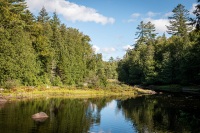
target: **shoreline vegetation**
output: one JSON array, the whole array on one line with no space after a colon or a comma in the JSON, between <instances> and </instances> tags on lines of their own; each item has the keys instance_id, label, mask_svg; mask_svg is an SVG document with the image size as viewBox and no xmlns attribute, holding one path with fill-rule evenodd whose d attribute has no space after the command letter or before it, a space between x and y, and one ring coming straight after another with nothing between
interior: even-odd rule
<instances>
[{"instance_id":1,"label":"shoreline vegetation","mask_svg":"<svg viewBox=\"0 0 200 133\"><path fill-rule=\"evenodd\" d=\"M184 86L173 84L175 85L159 85L161 86L156 85L142 86L138 85L132 86L127 85L115 80L113 81L108 80L108 84L107 87L95 87L91 88L87 86L61 86L63 87L55 86L44 85L42 86L16 86L10 89L6 89L0 88L0 104L5 103L8 101L25 100L29 99L48 98L85 98L106 97L118 96L128 97L136 97L141 95L158 94L163 94L163 92L172 93L184 93L189 94L200 95L200 87L198 86Z\"/></svg>"},{"instance_id":2,"label":"shoreline vegetation","mask_svg":"<svg viewBox=\"0 0 200 133\"><path fill-rule=\"evenodd\" d=\"M122 83L118 81L108 81L108 83L107 87L96 87L91 88L87 86L64 86L64 87L44 85L42 86L17 86L10 89L6 89L0 88L0 104L5 103L8 101L25 100L29 99L48 98L85 98L106 97L118 96L128 97L136 97L141 95L162 94L164 93L162 92L173 93L183 93L196 95L200 95L200 86L195 85L191 86L183 86L175 84L169 85L160 85L139 86L141 85L130 86Z\"/></svg>"},{"instance_id":3,"label":"shoreline vegetation","mask_svg":"<svg viewBox=\"0 0 200 133\"><path fill-rule=\"evenodd\" d=\"M141 95L150 94L155 94L155 91L152 90L142 89L135 86L130 86L122 84L123 85L119 86L116 85L117 88L114 87L116 86L110 86L106 88L97 88L77 87L68 87L44 86L40 87L22 86L17 88L9 89L1 89L0 94L0 103L3 103L8 101L23 100L29 99L48 98L55 98L59 97L66 98L89 98L105 96L128 96L133 97Z\"/></svg>"},{"instance_id":4,"label":"shoreline vegetation","mask_svg":"<svg viewBox=\"0 0 200 133\"><path fill-rule=\"evenodd\" d=\"M144 86L141 88L152 90L157 92L161 92L176 93L182 93L189 94L200 95L200 86L198 85L190 85L186 86L175 84L171 84L173 85L155 85L145 86L144 88Z\"/></svg>"}]
</instances>

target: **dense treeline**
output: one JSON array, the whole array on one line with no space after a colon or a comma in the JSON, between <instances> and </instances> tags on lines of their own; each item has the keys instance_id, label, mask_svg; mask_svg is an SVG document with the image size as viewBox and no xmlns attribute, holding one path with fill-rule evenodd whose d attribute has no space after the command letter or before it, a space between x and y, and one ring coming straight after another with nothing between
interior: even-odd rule
<instances>
[{"instance_id":1,"label":"dense treeline","mask_svg":"<svg viewBox=\"0 0 200 133\"><path fill-rule=\"evenodd\" d=\"M105 71L103 67L102 54L95 54L90 43L90 37L73 28L69 28L65 25L61 23L55 11L51 18L43 7L36 18L28 9L24 0L1 0L0 3L0 74L0 86L4 86L13 84L30 85L40 85L44 84L51 85L74 85L87 83L88 85L97 86L106 85Z\"/></svg>"},{"instance_id":2,"label":"dense treeline","mask_svg":"<svg viewBox=\"0 0 200 133\"><path fill-rule=\"evenodd\" d=\"M137 37L137 41L135 45L134 49L129 49L123 59L120 61L118 66L119 80L129 84L146 84L144 85L153 84L200 84L200 34L199 26L200 21L199 17L200 11L200 5L197 5L194 14L197 16L196 19L189 19L189 11L185 9L183 5L179 4L178 6L173 9L173 15L169 17L170 26L167 26L168 32L172 36L168 38L163 33L163 36L156 36L155 29L154 25L151 22L145 23L143 21L139 24L137 28L138 32L136 32ZM197 27L194 29L191 24L191 23Z\"/></svg>"},{"instance_id":3,"label":"dense treeline","mask_svg":"<svg viewBox=\"0 0 200 133\"><path fill-rule=\"evenodd\" d=\"M180 4L172 10L173 14L170 18L169 16L170 25L167 26L168 32L172 36L168 38L163 33L163 36L157 36L154 25L150 22L145 23L143 21L138 25L136 34L137 40L134 49L129 49L123 59L119 61L117 61L112 58L107 62L103 62L101 54L95 54L90 43L90 37L80 32L76 29L68 27L60 22L58 16L55 11L52 16L48 15L47 10L43 7L37 16L34 16L27 8L25 0L14 0L10 1L6 0L1 0L0 4L0 86L7 86L7 87L19 84L32 86L45 84L57 86L66 85L74 85L105 86L107 85L107 79L114 79L118 78L121 81L130 84L200 84L200 14L200 4L197 5L194 13L197 17L194 19L189 19L189 10L186 10L184 6ZM195 30L191 24L196 25Z\"/></svg>"}]
</instances>

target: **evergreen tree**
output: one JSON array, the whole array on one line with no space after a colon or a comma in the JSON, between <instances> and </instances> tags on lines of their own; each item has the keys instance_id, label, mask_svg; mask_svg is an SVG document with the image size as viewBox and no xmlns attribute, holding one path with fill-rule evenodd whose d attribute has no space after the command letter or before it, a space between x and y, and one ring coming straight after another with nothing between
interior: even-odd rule
<instances>
[{"instance_id":1,"label":"evergreen tree","mask_svg":"<svg viewBox=\"0 0 200 133\"><path fill-rule=\"evenodd\" d=\"M175 8L174 8L172 12L174 13L172 17L169 17L170 22L170 26L167 26L168 30L168 33L174 35L170 38L172 39L169 47L170 47L171 62L172 74L173 79L171 80L175 83L180 82L182 81L185 82L185 70L184 68L187 61L186 62L189 46L190 48L190 44L188 34L192 29L191 25L189 25L189 11L185 9L186 8L182 5L180 4Z\"/></svg>"},{"instance_id":2,"label":"evergreen tree","mask_svg":"<svg viewBox=\"0 0 200 133\"><path fill-rule=\"evenodd\" d=\"M134 49L128 51L122 60L121 59L118 65L118 69L119 80L128 84L146 84L144 85L153 84L190 84L188 83L199 84L200 82L200 62L198 57L200 52L199 46L200 38L200 34L198 30L191 31L191 26L188 25L188 12L183 5L179 4L173 11L173 16L169 18L170 22L170 26L168 26L168 33L173 35L166 39L165 35L155 38L156 34L152 34L155 30L154 26L150 26L153 28L149 28L146 26L151 24L146 24L142 21L138 27L137 26L138 31L136 33L138 40ZM147 29L150 29L149 32Z\"/></svg>"},{"instance_id":3,"label":"evergreen tree","mask_svg":"<svg viewBox=\"0 0 200 133\"><path fill-rule=\"evenodd\" d=\"M36 85L40 84L57 85L75 85L80 84L87 81L87 77L90 76L90 79L98 79L93 83L97 86L106 85L106 80L103 61L102 60L102 55L96 55L92 49L90 42L90 37L80 32L76 29L72 28L67 28L63 23L62 25L55 11L51 19L50 18L45 8L43 7L36 18L33 15L30 11L26 9L26 4L24 0L13 0L11 1L0 1L0 63L1 61L0 70L0 85L4 85L7 81L12 82L18 81L24 85Z\"/></svg>"},{"instance_id":4,"label":"evergreen tree","mask_svg":"<svg viewBox=\"0 0 200 133\"><path fill-rule=\"evenodd\" d=\"M25 28L25 30L31 34L32 34L32 31L34 26L33 26L35 23L35 17L29 10L25 10L25 11L21 17L24 22L26 23Z\"/></svg>"},{"instance_id":5,"label":"evergreen tree","mask_svg":"<svg viewBox=\"0 0 200 133\"><path fill-rule=\"evenodd\" d=\"M43 23L48 22L50 18L48 15L47 11L46 10L44 6L40 11L39 14L38 18L37 16L37 21Z\"/></svg>"},{"instance_id":6,"label":"evergreen tree","mask_svg":"<svg viewBox=\"0 0 200 133\"><path fill-rule=\"evenodd\" d=\"M187 66L185 67L186 69L185 71L187 79L189 83L198 84L200 83L200 57L199 59L200 53L200 34L199 30L194 30L194 31L190 33L190 37L191 43L192 44L191 48L188 49L189 52L186 57L187 61L185 64Z\"/></svg>"},{"instance_id":7,"label":"evergreen tree","mask_svg":"<svg viewBox=\"0 0 200 133\"><path fill-rule=\"evenodd\" d=\"M137 45L142 44L146 44L152 42L153 42L153 41L155 38L156 37L155 28L154 24L153 24L150 22L145 23L142 21L141 21L137 28L138 31L137 31L135 35L137 36L136 40L137 38L136 46L137 48Z\"/></svg>"},{"instance_id":8,"label":"evergreen tree","mask_svg":"<svg viewBox=\"0 0 200 133\"><path fill-rule=\"evenodd\" d=\"M179 36L184 37L188 35L188 32L192 30L192 28L189 24L188 26L189 18L189 11L186 9L184 8L186 7L180 4L178 4L177 7L176 7L172 10L173 14L174 15L168 18L170 23L169 27L168 25L167 27L168 31L166 31L170 34Z\"/></svg>"},{"instance_id":9,"label":"evergreen tree","mask_svg":"<svg viewBox=\"0 0 200 133\"><path fill-rule=\"evenodd\" d=\"M125 59L121 60L118 62L117 73L118 71L118 80L125 83L128 83L128 81L127 81L129 77L128 76L128 69L129 71L127 64L126 66L127 62L125 61L123 60Z\"/></svg>"},{"instance_id":10,"label":"evergreen tree","mask_svg":"<svg viewBox=\"0 0 200 133\"><path fill-rule=\"evenodd\" d=\"M104 62L105 76L109 79L117 79L117 65L118 61L116 59L115 61L113 57L110 57L109 61L105 62Z\"/></svg>"},{"instance_id":11,"label":"evergreen tree","mask_svg":"<svg viewBox=\"0 0 200 133\"><path fill-rule=\"evenodd\" d=\"M55 54L55 52L53 48L52 47L51 42L52 34L53 34L49 20L50 17L48 15L45 8L43 7L40 12L37 20L35 24L34 25L33 32L32 37L33 35L33 39L32 43L34 48L36 52L37 58L37 62L40 66L40 69L39 78L41 81L41 83L47 84L51 84L51 74L53 58Z\"/></svg>"},{"instance_id":12,"label":"evergreen tree","mask_svg":"<svg viewBox=\"0 0 200 133\"><path fill-rule=\"evenodd\" d=\"M126 75L130 78L127 80L129 84L141 84L144 78L144 75L142 70L143 68L142 63L142 59L140 58L142 54L141 55L141 50L139 49L143 49L141 48L146 47L146 45L139 45L137 49L130 50L127 54L126 56L127 58L127 63L125 63L126 69L127 69L126 71Z\"/></svg>"},{"instance_id":13,"label":"evergreen tree","mask_svg":"<svg viewBox=\"0 0 200 133\"><path fill-rule=\"evenodd\" d=\"M5 84L8 81L13 81L13 82L17 80L22 83L26 85L33 85L37 84L37 78L36 78L38 71L38 69L35 58L36 58L32 45L30 38L30 34L27 33L25 29L26 25L26 21L23 20L22 14L25 12L26 8L24 1L4 1L0 6L5 6L0 8L2 10L0 19L2 19L0 34L1 38L0 51L0 58L1 62L0 71L1 75L0 80L1 85Z\"/></svg>"},{"instance_id":14,"label":"evergreen tree","mask_svg":"<svg viewBox=\"0 0 200 133\"><path fill-rule=\"evenodd\" d=\"M145 38L147 35L145 27L145 23L142 21L141 21L137 28L138 31L137 31L135 35L138 37L135 39L139 39L137 41L137 44L141 43L146 41L146 38Z\"/></svg>"},{"instance_id":15,"label":"evergreen tree","mask_svg":"<svg viewBox=\"0 0 200 133\"><path fill-rule=\"evenodd\" d=\"M195 13L196 17L195 19L191 18L190 18L192 26L193 25L195 25L196 29L196 30L200 30L200 4L198 3L196 6L196 8L193 12L194 15ZM200 2L200 0L196 0L198 1L196 2Z\"/></svg>"},{"instance_id":16,"label":"evergreen tree","mask_svg":"<svg viewBox=\"0 0 200 133\"><path fill-rule=\"evenodd\" d=\"M60 76L59 73L60 69L58 65L62 63L61 60L61 53L63 49L61 48L63 48L62 44L63 46L61 39L62 41L61 37L60 26L60 21L55 11L53 14L52 20L51 18L50 23L52 31L52 35L50 39L51 43L51 47L54 51L54 54L52 58L51 67L51 82L54 82L55 78Z\"/></svg>"}]
</instances>

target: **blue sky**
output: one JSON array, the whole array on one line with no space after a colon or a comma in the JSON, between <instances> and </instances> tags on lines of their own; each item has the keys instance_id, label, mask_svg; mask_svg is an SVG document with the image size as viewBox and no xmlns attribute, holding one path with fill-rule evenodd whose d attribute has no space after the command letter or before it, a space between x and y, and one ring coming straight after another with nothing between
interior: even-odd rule
<instances>
[{"instance_id":1,"label":"blue sky","mask_svg":"<svg viewBox=\"0 0 200 133\"><path fill-rule=\"evenodd\" d=\"M56 11L60 18L62 22L66 24L68 28L69 27L77 28L81 32L85 34L90 36L92 45L94 49L98 53L103 53L103 60L108 60L111 56L115 58L122 58L127 48L134 44L135 40L135 34L137 25L142 21L151 21L156 27L156 32L162 35L166 30L166 26L164 26L169 24L167 17L173 14L170 12L179 4L184 5L187 10L192 11L194 8L196 0L26 0L29 8L36 16L43 6L44 6L49 13L50 14L55 11Z\"/></svg>"}]
</instances>

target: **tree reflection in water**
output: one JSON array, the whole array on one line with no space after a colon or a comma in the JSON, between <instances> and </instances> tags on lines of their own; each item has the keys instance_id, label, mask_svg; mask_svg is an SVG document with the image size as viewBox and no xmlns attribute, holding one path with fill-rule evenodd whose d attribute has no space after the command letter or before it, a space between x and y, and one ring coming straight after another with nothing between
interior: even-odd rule
<instances>
[{"instance_id":1,"label":"tree reflection in water","mask_svg":"<svg viewBox=\"0 0 200 133\"><path fill-rule=\"evenodd\" d=\"M184 133L193 132L195 133L200 132L200 116L199 112L200 108L200 100L197 98L182 96L173 96L169 97L166 95L152 95L150 96L144 96L133 98L124 98L123 100L119 100L113 101L114 98L103 98L81 99L65 99L61 98L41 100L42 99L34 100L17 102L7 103L0 108L0 132L5 133L75 133L83 133L104 131L117 132L126 132L153 133L151 132L164 133L168 132L175 133ZM47 113L49 117L46 121L42 122L36 122L30 117L34 114L41 111Z\"/></svg>"},{"instance_id":2,"label":"tree reflection in water","mask_svg":"<svg viewBox=\"0 0 200 133\"><path fill-rule=\"evenodd\" d=\"M132 121L133 125L137 128L138 132L142 133L146 132L148 133L155 132L159 133L174 132L180 133L180 132L184 133L193 132L195 133L200 132L200 116L199 112L200 108L200 102L199 98L190 97L186 96L176 96L168 97L168 95L154 95L150 96L144 96L133 99L130 99L122 101L118 101L118 108L122 108L124 116L129 120Z\"/></svg>"},{"instance_id":3,"label":"tree reflection in water","mask_svg":"<svg viewBox=\"0 0 200 133\"><path fill-rule=\"evenodd\" d=\"M101 109L105 107L106 103L113 99L100 98L102 99L54 99L42 100L26 101L10 103L6 104L3 108L0 109L0 131L3 133L19 133L17 132L24 133L42 133L46 132L57 133L80 133L87 132L90 128L91 124L100 124L100 113ZM50 117L46 121L42 123L40 122L36 122L31 119L32 114L36 113L41 111L46 112Z\"/></svg>"}]
</instances>

